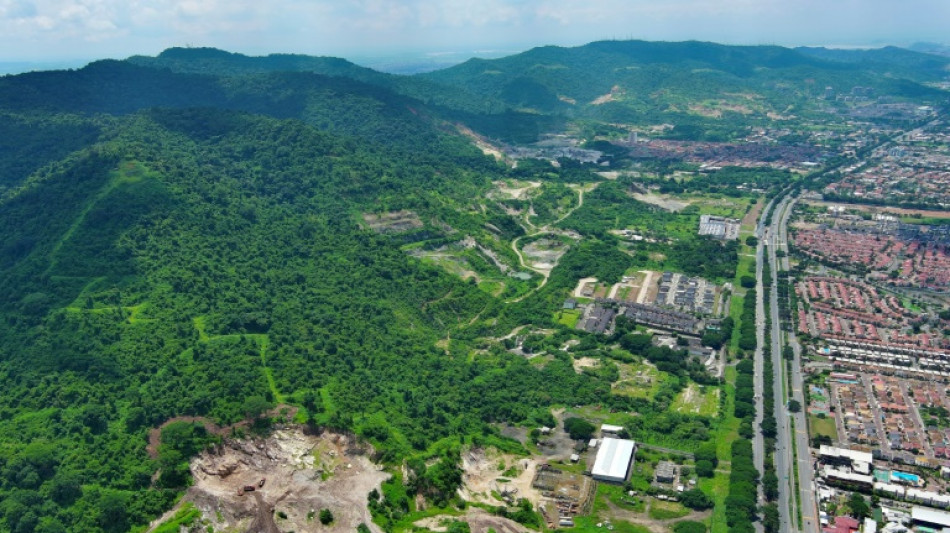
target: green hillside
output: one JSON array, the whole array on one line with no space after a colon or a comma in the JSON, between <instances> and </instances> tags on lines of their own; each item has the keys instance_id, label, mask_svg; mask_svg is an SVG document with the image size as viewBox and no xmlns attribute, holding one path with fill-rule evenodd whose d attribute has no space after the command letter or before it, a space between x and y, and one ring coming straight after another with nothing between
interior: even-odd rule
<instances>
[{"instance_id":1,"label":"green hillside","mask_svg":"<svg viewBox=\"0 0 950 533\"><path fill-rule=\"evenodd\" d=\"M420 75L427 79L497 98L519 110L612 122L702 124L712 128L729 121L728 128L737 131L748 125L766 123L769 114L805 114L814 112L815 100L828 85L846 91L855 86L873 87L879 95L945 100L945 93L922 86L919 82L941 79L949 62L946 58L890 48L878 52L797 50L774 46L730 46L701 42L602 41L572 48L549 46L494 60L473 59L453 67ZM709 103L725 110L721 119L711 119L702 115L700 107Z\"/></svg>"},{"instance_id":2,"label":"green hillside","mask_svg":"<svg viewBox=\"0 0 950 533\"><path fill-rule=\"evenodd\" d=\"M359 228L359 213L383 204L391 209L414 209L426 220L440 213L441 205L461 205L485 187L486 176L448 162L431 167L323 134L302 123L219 111L155 110L119 118L104 135L110 138L53 166L0 204L0 225L6 229L0 265L2 336L0 343L0 373L7 378L0 400L1 513L11 531L31 512L77 531L122 531L159 513L175 494L161 488L147 491L156 463L147 458L143 444L146 429L176 415L205 415L227 424L244 418L246 398L280 399L307 406L315 420L332 426L357 429L369 424L368 413L386 413L387 425L372 430L389 457L403 457L447 436L480 432L490 420L519 421L552 402L591 402L610 387L600 378L576 374L568 363L535 368L519 357L503 354L472 362L465 354L447 355L434 344L449 331L465 329L480 314L495 316L498 302L475 286L410 258L394 240ZM112 500L127 506L119 523L108 519ZM50 499L43 495L58 489L68 494Z\"/></svg>"},{"instance_id":3,"label":"green hillside","mask_svg":"<svg viewBox=\"0 0 950 533\"><path fill-rule=\"evenodd\" d=\"M552 409L621 425L639 441L693 453L719 435L733 434L727 399L717 416L670 409L689 387L726 399L731 391L682 346L658 346L631 320L619 319L607 335L574 330L578 311L561 313L581 277L597 277L599 295L624 278L639 279L643 269L701 275L720 284L735 277L741 246L695 235L700 213L741 217L758 201L800 177L787 170L724 168L700 171L691 162L631 162L624 149L600 138L592 143L639 171L604 173L600 162L531 159L495 161L460 133L465 126L494 139L521 143L583 124L670 122L683 129L726 138L772 113L814 113L814 92L828 85L862 84L927 101L936 91L922 85L940 65L925 57L906 79L877 73L880 62L903 61L903 51L874 56L874 67L821 52L689 43L602 42L571 49L547 47L495 61L474 60L444 71L409 77L377 73L340 59L279 55L256 58L210 49L171 49L154 58L97 61L81 69L0 76L0 532L137 532L172 505L189 483L188 460L218 438L190 424L174 426L160 448L147 450L149 431L176 417L205 417L223 427L246 420L248 431L267 432L271 408L296 412L297 423L355 433L375 445L376 459L397 476L372 507L378 523L389 531L421 500L458 510L460 447L490 445L517 454L536 445L502 436L502 423L524 432L557 425ZM714 120L690 107L708 100L722 106L748 106ZM676 194L689 202L674 211L641 200ZM620 238L623 230L645 234L643 242ZM637 196L655 181L650 197Z\"/></svg>"}]
</instances>

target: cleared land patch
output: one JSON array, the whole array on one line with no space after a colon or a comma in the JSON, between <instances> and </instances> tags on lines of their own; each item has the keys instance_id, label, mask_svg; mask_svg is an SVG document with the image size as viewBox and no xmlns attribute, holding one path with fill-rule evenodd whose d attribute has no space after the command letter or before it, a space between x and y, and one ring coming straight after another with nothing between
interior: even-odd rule
<instances>
[{"instance_id":1,"label":"cleared land patch","mask_svg":"<svg viewBox=\"0 0 950 533\"><path fill-rule=\"evenodd\" d=\"M682 210L689 206L690 202L679 199L675 199L668 195L661 195L653 193L643 194L645 193L632 193L633 198L639 201L660 207L668 211L677 212Z\"/></svg>"},{"instance_id":2,"label":"cleared land patch","mask_svg":"<svg viewBox=\"0 0 950 533\"><path fill-rule=\"evenodd\" d=\"M675 411L683 413L714 417L718 414L720 399L720 390L717 388L708 388L704 392L702 386L691 382L686 388L677 395L671 407Z\"/></svg>"},{"instance_id":3,"label":"cleared land patch","mask_svg":"<svg viewBox=\"0 0 950 533\"><path fill-rule=\"evenodd\" d=\"M379 488L388 475L369 460L372 450L350 437L328 432L320 436L306 435L298 428L275 431L269 438L246 440L226 439L223 444L201 454L190 463L195 484L187 490L179 505L190 503L201 512L201 522L219 531L312 531L320 527L312 511L330 510L334 515L333 530L352 531L363 522L376 533L380 530L372 521L366 496L369 491ZM251 485L256 489L239 495L239 489ZM177 506L164 517L171 518L177 510Z\"/></svg>"},{"instance_id":4,"label":"cleared land patch","mask_svg":"<svg viewBox=\"0 0 950 533\"><path fill-rule=\"evenodd\" d=\"M403 210L378 214L364 213L362 216L364 222L369 229L378 233L399 233L421 228L423 225L417 214L411 211Z\"/></svg>"},{"instance_id":5,"label":"cleared land patch","mask_svg":"<svg viewBox=\"0 0 950 533\"><path fill-rule=\"evenodd\" d=\"M642 398L652 398L657 393L662 382L668 374L658 370L655 366L645 363L633 364L621 363L617 364L619 370L620 378L612 386L612 391L617 394Z\"/></svg>"},{"instance_id":6,"label":"cleared land patch","mask_svg":"<svg viewBox=\"0 0 950 533\"><path fill-rule=\"evenodd\" d=\"M551 270L556 266L559 260L569 249L569 245L561 240L554 238L543 237L524 246L521 251L526 263L530 268L538 270Z\"/></svg>"}]
</instances>

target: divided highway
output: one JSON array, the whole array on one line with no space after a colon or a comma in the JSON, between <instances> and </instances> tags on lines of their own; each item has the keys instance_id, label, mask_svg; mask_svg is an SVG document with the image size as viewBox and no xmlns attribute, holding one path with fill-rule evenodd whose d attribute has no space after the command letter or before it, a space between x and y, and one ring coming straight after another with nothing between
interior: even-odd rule
<instances>
[{"instance_id":1,"label":"divided highway","mask_svg":"<svg viewBox=\"0 0 950 533\"><path fill-rule=\"evenodd\" d=\"M817 533L820 529L814 492L813 465L808 440L801 360L801 348L796 339L791 324L782 324L778 303L778 281L788 269L787 246L787 225L795 200L785 196L774 207L775 213L769 226L764 227L764 221L768 219L768 210L764 211L759 227L761 240L756 255L761 258L764 254L771 268L772 280L768 309L771 319L771 347L774 370L775 415L778 431L774 461L779 483L779 499L780 531L784 533L791 532ZM786 338L794 353L794 357L788 369L782 355ZM787 408L787 400L797 400L803 409L796 413L790 413ZM757 319L760 335L765 326L764 309L758 307L762 313ZM758 269L760 288L762 284L761 269ZM785 252L779 262L778 250ZM791 373L790 388L787 375L789 369ZM796 491L796 471L799 484Z\"/></svg>"},{"instance_id":2,"label":"divided highway","mask_svg":"<svg viewBox=\"0 0 950 533\"><path fill-rule=\"evenodd\" d=\"M762 400L764 392L764 375L763 348L765 341L764 329L765 312L763 278L765 221L774 205L773 199L764 208L758 222L755 234L759 241L756 250L756 324L756 347L754 355L754 398L757 405L754 428L753 447L754 465L760 473L764 473L764 459L765 455L764 438L760 430L763 417L763 411ZM788 520L787 506L779 506L780 524L787 524ZM760 503L765 504L765 499L763 489L760 483L758 492ZM780 487L779 497L780 501L786 498L785 489ZM756 526L757 531L762 531L762 525L760 521Z\"/></svg>"}]
</instances>

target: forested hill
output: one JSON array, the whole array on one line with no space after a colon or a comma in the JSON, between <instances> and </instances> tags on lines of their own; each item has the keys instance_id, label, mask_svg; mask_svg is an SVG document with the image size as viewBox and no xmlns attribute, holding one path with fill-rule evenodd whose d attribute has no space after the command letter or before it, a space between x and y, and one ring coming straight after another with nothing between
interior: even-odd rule
<instances>
[{"instance_id":1,"label":"forested hill","mask_svg":"<svg viewBox=\"0 0 950 533\"><path fill-rule=\"evenodd\" d=\"M209 108L235 110L284 119L297 119L323 131L374 145L378 149L409 155L418 163L434 161L448 157L459 163L477 167L484 164L481 154L447 122L423 103L385 88L344 77L335 77L307 72L270 72L228 76L174 72L164 68L145 67L122 61L98 61L78 70L41 72L0 78L0 192L21 183L35 170L97 141L109 118L152 108L181 109ZM195 133L213 134L216 125L213 121L207 124L194 123Z\"/></svg>"},{"instance_id":2,"label":"forested hill","mask_svg":"<svg viewBox=\"0 0 950 533\"><path fill-rule=\"evenodd\" d=\"M553 291L535 304L545 313L514 317L501 298L406 253L403 246L424 240L436 246L475 234L486 241L521 230L509 216L476 200L509 171L461 138L433 107L374 84L308 72L267 72L219 75L180 72L119 61L101 61L77 70L0 77L0 172L0 378L0 531L128 531L166 510L186 482L190 448L164 447L157 461L145 454L147 431L173 416L207 416L224 425L246 418L260 405L292 403L311 424L356 431L375 442L386 461L431 455L434 443L477 437L501 442L491 422L549 423L551 405L601 402L610 397L610 376L575 372L568 356L539 367L498 347L472 360L471 341L533 320L550 321L545 308L561 294ZM419 227L388 236L368 229L363 215L411 211ZM559 289L577 277L574 272L561 276Z\"/></svg>"},{"instance_id":3,"label":"forested hill","mask_svg":"<svg viewBox=\"0 0 950 533\"><path fill-rule=\"evenodd\" d=\"M473 59L459 65L419 76L438 82L499 98L509 105L543 112L607 118L622 120L634 117L659 120L685 111L689 103L714 98L728 98L729 93L742 93L776 106L802 105L809 96L814 97L828 85L842 90L857 85L877 88L880 94L890 94L896 97L937 93L917 83L940 79L943 74L930 63L946 66L950 59L907 51L899 53L868 53L875 63L868 65L854 59L859 52L822 53L817 50L796 50L774 46L732 46L701 42L602 41L572 48L546 46L504 58L491 60ZM926 69L913 69L903 65L909 55L928 64ZM877 68L884 64L893 66L884 73Z\"/></svg>"},{"instance_id":4,"label":"forested hill","mask_svg":"<svg viewBox=\"0 0 950 533\"><path fill-rule=\"evenodd\" d=\"M128 63L155 68L166 68L175 72L232 77L253 74L281 72L306 72L355 80L383 88L447 110L474 113L488 113L501 111L504 107L501 102L462 88L446 86L420 77L402 76L384 73L360 66L341 58L311 56L295 54L274 54L257 57L228 52L212 48L169 48L155 57L143 56L134 56L127 59Z\"/></svg>"},{"instance_id":5,"label":"forested hill","mask_svg":"<svg viewBox=\"0 0 950 533\"><path fill-rule=\"evenodd\" d=\"M457 227L480 223L466 219L468 200L481 194L494 169L418 162L364 144L325 134L303 123L210 109L149 110L102 121L102 140L38 171L25 187L11 190L0 201L0 226L5 229L0 261L0 372L4 382L0 408L0 531L32 530L39 517L54 531L125 531L152 518L168 507L184 482L182 464L188 458L171 449L156 462L147 457L144 444L148 429L175 415L205 415L227 424L246 417L249 399L305 405L317 424L354 429L372 436L390 459L416 453L444 437L487 431L487 421L521 421L554 402L589 402L609 392L609 381L575 373L568 360L540 369L507 352L471 361L466 353L448 354L435 343L455 328L497 320L499 302L473 285L408 256L394 239L359 228L362 211L411 208L427 223L439 217ZM160 467L163 473L153 489L152 474Z\"/></svg>"},{"instance_id":6,"label":"forested hill","mask_svg":"<svg viewBox=\"0 0 950 533\"><path fill-rule=\"evenodd\" d=\"M33 73L0 78L0 109L12 113L47 112L81 114L124 114L155 107L176 108L208 107L239 110L281 118L297 118L327 131L389 146L415 146L417 142L438 143L439 132L419 101L399 95L385 88L342 77L333 77L312 73L277 72L242 76L238 78L174 72L164 69L143 67L126 62L109 60L96 62L78 70Z\"/></svg>"}]
</instances>

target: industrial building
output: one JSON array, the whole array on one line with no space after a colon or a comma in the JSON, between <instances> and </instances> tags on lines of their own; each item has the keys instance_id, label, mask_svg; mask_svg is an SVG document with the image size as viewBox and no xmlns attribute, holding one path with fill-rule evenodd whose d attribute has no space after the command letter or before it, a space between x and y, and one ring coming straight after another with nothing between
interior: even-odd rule
<instances>
[{"instance_id":1,"label":"industrial building","mask_svg":"<svg viewBox=\"0 0 950 533\"><path fill-rule=\"evenodd\" d=\"M707 235L717 239L728 240L734 240L738 239L740 227L740 221L719 216L709 215L701 215L698 235Z\"/></svg>"},{"instance_id":2,"label":"industrial building","mask_svg":"<svg viewBox=\"0 0 950 533\"><path fill-rule=\"evenodd\" d=\"M604 438L598 450L592 472L592 476L595 480L619 483L625 482L629 473L634 457L636 445L632 440L609 438Z\"/></svg>"}]
</instances>

